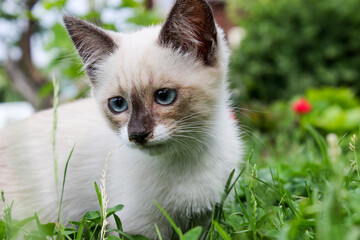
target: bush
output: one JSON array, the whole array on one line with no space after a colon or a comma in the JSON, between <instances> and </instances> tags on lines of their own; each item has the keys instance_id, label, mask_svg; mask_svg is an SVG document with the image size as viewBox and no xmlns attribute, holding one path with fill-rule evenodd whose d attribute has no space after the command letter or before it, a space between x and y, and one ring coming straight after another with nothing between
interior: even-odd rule
<instances>
[{"instance_id":1,"label":"bush","mask_svg":"<svg viewBox=\"0 0 360 240\"><path fill-rule=\"evenodd\" d=\"M301 123L304 125L309 124L325 132L333 132L343 134L347 132L357 131L360 126L359 120L360 118L360 101L355 96L354 92L346 88L336 88L326 87L328 88L316 89L311 89L307 91L305 96L312 106L312 110L301 118Z\"/></svg>"},{"instance_id":2,"label":"bush","mask_svg":"<svg viewBox=\"0 0 360 240\"><path fill-rule=\"evenodd\" d=\"M272 101L278 99L289 99L295 94L304 92L307 88L327 85L352 87L359 95L360 91L360 53L360 16L358 12L360 5L360 0L279 0L274 1L264 0L231 0L229 8L236 22L246 30L246 36L239 49L235 51L232 61L232 76L233 86L243 88L244 92L242 97L267 101ZM246 13L238 14L240 10Z\"/></svg>"}]
</instances>

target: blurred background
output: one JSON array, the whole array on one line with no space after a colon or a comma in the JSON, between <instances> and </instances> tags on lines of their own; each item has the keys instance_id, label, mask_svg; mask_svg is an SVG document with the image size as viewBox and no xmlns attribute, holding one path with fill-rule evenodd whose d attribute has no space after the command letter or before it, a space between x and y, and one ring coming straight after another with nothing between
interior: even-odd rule
<instances>
[{"instance_id":1,"label":"blurred background","mask_svg":"<svg viewBox=\"0 0 360 240\"><path fill-rule=\"evenodd\" d=\"M358 97L360 90L360 27L360 0L273 0L209 0L218 23L224 29L232 51L232 56L229 74L234 105L240 122L251 140L257 142L257 134L266 133L269 137L273 133L298 130L301 138L301 125L310 124L325 134L332 132L340 134L358 129L360 117L360 105ZM80 17L108 29L125 32L133 30L147 25L161 23L173 4L172 0L1 0L0 8L0 128L16 119L25 117L34 112L52 106L53 86L52 79L56 79L60 85L60 102L64 103L87 96L89 89L84 80L85 76L81 70L81 63L63 26L61 19L64 12Z\"/></svg>"}]
</instances>

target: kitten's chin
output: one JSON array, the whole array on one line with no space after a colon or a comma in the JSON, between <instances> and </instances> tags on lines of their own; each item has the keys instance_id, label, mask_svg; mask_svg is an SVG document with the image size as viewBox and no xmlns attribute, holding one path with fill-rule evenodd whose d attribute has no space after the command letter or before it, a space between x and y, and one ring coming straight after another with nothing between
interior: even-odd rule
<instances>
[{"instance_id":1,"label":"kitten's chin","mask_svg":"<svg viewBox=\"0 0 360 240\"><path fill-rule=\"evenodd\" d=\"M133 149L135 149L143 152L147 154L152 156L156 156L165 154L169 151L168 147L169 148L166 143L146 143L142 145L133 143L130 143L128 146Z\"/></svg>"},{"instance_id":2,"label":"kitten's chin","mask_svg":"<svg viewBox=\"0 0 360 240\"><path fill-rule=\"evenodd\" d=\"M160 142L162 143L156 142L158 143L149 142L142 145L133 143L130 143L129 146L130 147L137 150L142 151L142 152L151 156L161 156L172 155L177 152L177 145L170 141L165 141L167 142Z\"/></svg>"}]
</instances>

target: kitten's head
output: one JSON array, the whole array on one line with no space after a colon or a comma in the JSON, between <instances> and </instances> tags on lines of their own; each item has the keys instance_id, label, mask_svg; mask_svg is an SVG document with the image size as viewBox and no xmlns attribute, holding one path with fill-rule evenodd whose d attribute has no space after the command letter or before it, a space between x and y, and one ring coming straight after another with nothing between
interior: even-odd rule
<instances>
[{"instance_id":1,"label":"kitten's head","mask_svg":"<svg viewBox=\"0 0 360 240\"><path fill-rule=\"evenodd\" d=\"M177 0L166 21L162 26L149 27L133 33L127 34L117 33L104 30L71 16L64 16L65 25L84 63L84 68L91 81L93 94L109 122L112 129L119 134L125 143L131 146L148 150L152 153L163 153L164 149L185 149L204 144L211 131L219 106L225 104L227 98L225 78L227 69L228 51L224 40L222 31L216 27L211 9L205 0Z\"/></svg>"}]
</instances>

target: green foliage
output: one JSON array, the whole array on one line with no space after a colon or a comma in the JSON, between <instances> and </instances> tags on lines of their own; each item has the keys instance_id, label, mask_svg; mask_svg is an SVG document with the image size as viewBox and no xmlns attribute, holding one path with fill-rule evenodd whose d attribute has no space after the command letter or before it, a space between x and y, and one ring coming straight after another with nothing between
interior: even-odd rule
<instances>
[{"instance_id":1,"label":"green foliage","mask_svg":"<svg viewBox=\"0 0 360 240\"><path fill-rule=\"evenodd\" d=\"M68 0L43 0L42 3L45 9L48 10L52 9L53 8L57 8L65 5L67 1Z\"/></svg>"},{"instance_id":2,"label":"green foliage","mask_svg":"<svg viewBox=\"0 0 360 240\"><path fill-rule=\"evenodd\" d=\"M30 240L47 239L74 239L78 240L85 239L100 239L100 232L103 221L103 217L99 211L92 211L88 212L82 217L81 222L71 221L69 227L64 227L60 224L50 223L42 224L36 212L33 217L19 221L17 220L13 220L11 216L12 206L5 205L5 198L3 198L4 210L4 220L0 220L0 240L17 239L20 232L24 235L24 239ZM121 223L117 229L108 229L107 234L113 232L118 233L121 238L117 238L115 239L138 240L145 240L147 239L139 235L135 236L132 236L122 232ZM119 211L123 209L123 205L117 205L117 206L107 209L105 218L114 217L117 223L120 221L116 214ZM35 228L31 227L24 227L31 223L35 223ZM101 199L101 193L97 192L99 199Z\"/></svg>"},{"instance_id":3,"label":"green foliage","mask_svg":"<svg viewBox=\"0 0 360 240\"><path fill-rule=\"evenodd\" d=\"M360 36L357 31L360 27L360 18L358 12L360 8L360 0L278 0L274 1L264 0L232 0L229 8L236 22L246 30L246 35L241 44L239 49L234 53L232 61L232 76L233 86L241 89L239 97L255 99L265 101L272 101L278 99L291 99L295 94L302 93L308 88L326 85L341 86L351 86L356 93L360 93L360 56L356 53L360 52Z\"/></svg>"},{"instance_id":4,"label":"green foliage","mask_svg":"<svg viewBox=\"0 0 360 240\"><path fill-rule=\"evenodd\" d=\"M144 5L144 4L137 2L139 1L131 0L123 0L122 3L121 7L127 7L134 8L135 12L135 15L127 20L130 23L132 23L139 26L146 26L155 24L159 24L163 19L159 18L159 14L154 10L148 10Z\"/></svg>"},{"instance_id":5,"label":"green foliage","mask_svg":"<svg viewBox=\"0 0 360 240\"><path fill-rule=\"evenodd\" d=\"M341 146L337 145L339 140L335 140L335 145L328 143L314 128L308 127L309 132L304 140L299 140L290 133L280 133L273 139L269 139L265 135L260 137L264 142L263 146L254 143L255 153L251 161L247 163L245 175L240 181L236 192L237 202L231 204L232 208L227 214L226 226L233 239L357 239L360 227L357 217L357 209L360 205L359 201L353 205L359 198L359 180L356 170L357 162L352 160L357 151L351 151L348 147L351 140L347 137L342 140ZM274 146L274 142L280 141L286 150L281 152L275 147L267 148L268 144ZM285 138L290 141L282 142L281 138ZM333 148L340 148L340 151L333 151ZM354 145L358 145L358 141L353 141Z\"/></svg>"},{"instance_id":6,"label":"green foliage","mask_svg":"<svg viewBox=\"0 0 360 240\"><path fill-rule=\"evenodd\" d=\"M312 111L301 118L302 124L310 124L313 126L326 131L327 132L331 132L344 133L349 131L353 131L358 129L360 125L359 118L360 120L360 102L358 98L356 98L355 94L351 89L345 88L335 88L327 87L329 88L315 89L311 89L306 92L306 97L312 105Z\"/></svg>"},{"instance_id":7,"label":"green foliage","mask_svg":"<svg viewBox=\"0 0 360 240\"><path fill-rule=\"evenodd\" d=\"M324 87L320 88L307 90L304 96L311 106L311 110L305 114L297 114L293 108L294 103L298 101L298 97L294 97L293 100L285 101L278 100L267 106L256 102L253 102L247 107L251 109L257 109L257 112L239 108L238 112L244 115L241 119L241 123L243 127L244 134L250 135L253 139L257 136L252 136L251 129L256 129L262 132L266 132L270 136L274 136L291 133L297 139L303 139L305 136L304 127L308 124L314 127L323 133L336 133L342 135L357 131L360 126L360 100L352 90L353 89L345 88ZM283 146L281 144L272 147L283 150ZM256 140L261 141L261 139Z\"/></svg>"},{"instance_id":8,"label":"green foliage","mask_svg":"<svg viewBox=\"0 0 360 240\"><path fill-rule=\"evenodd\" d=\"M202 230L202 228L200 227L196 227L188 231L187 233L183 234L181 230L175 223L168 214L159 204L155 202L156 205L159 209L164 215L169 222L180 239L181 240L198 240L201 234ZM159 239L162 238L161 234L158 230L157 232L158 232Z\"/></svg>"},{"instance_id":9,"label":"green foliage","mask_svg":"<svg viewBox=\"0 0 360 240\"><path fill-rule=\"evenodd\" d=\"M5 239L6 229L6 223L2 220L0 220L0 239Z\"/></svg>"},{"instance_id":10,"label":"green foliage","mask_svg":"<svg viewBox=\"0 0 360 240\"><path fill-rule=\"evenodd\" d=\"M16 91L8 80L4 71L3 66L2 68L0 64L0 102L5 101L9 102L14 101L19 101L23 100L19 93L16 92Z\"/></svg>"}]
</instances>

